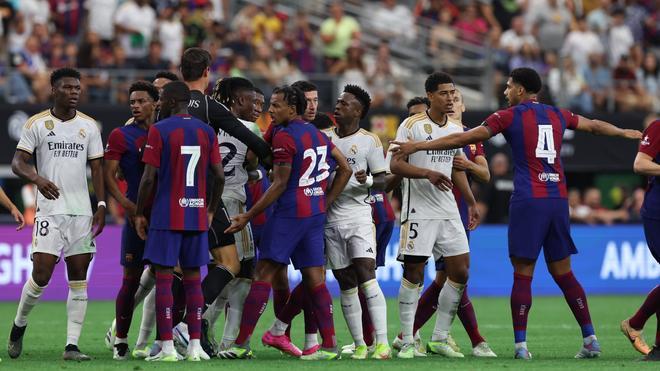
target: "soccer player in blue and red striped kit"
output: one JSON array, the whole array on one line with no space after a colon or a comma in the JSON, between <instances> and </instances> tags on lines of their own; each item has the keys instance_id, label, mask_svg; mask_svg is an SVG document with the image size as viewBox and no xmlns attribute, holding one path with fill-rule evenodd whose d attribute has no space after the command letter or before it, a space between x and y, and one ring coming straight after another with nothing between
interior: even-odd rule
<instances>
[{"instance_id":1,"label":"soccer player in blue and red striped kit","mask_svg":"<svg viewBox=\"0 0 660 371\"><path fill-rule=\"evenodd\" d=\"M566 300L582 330L583 345L575 358L594 358L600 356L600 347L595 335L584 290L573 274L569 256L578 252L570 235L566 182L560 157L563 133L567 129L583 131L598 135L617 136L629 139L641 139L641 131L621 129L607 122L589 119L555 107L540 103L535 99L542 86L542 81L537 72L529 68L518 68L511 72L504 94L510 105L508 109L499 111L489 116L482 125L462 133L456 133L436 140L423 142L392 142L401 146L391 150L397 156L404 156L422 150L440 150L456 148L484 141L501 132L511 147L514 161L514 191L510 203L510 219L508 235L510 259L514 269L514 281L511 296L511 308L515 341L515 359L531 359L531 354L527 349L526 339L527 317L532 304L531 285L535 264L542 247L549 271L564 294Z\"/></svg>"},{"instance_id":2,"label":"soccer player in blue and red striped kit","mask_svg":"<svg viewBox=\"0 0 660 371\"><path fill-rule=\"evenodd\" d=\"M222 358L248 358L252 356L249 341L258 320L266 306L274 278L291 260L296 268L301 270L306 291L312 303L322 340L321 349L302 359L333 359L337 357L331 297L325 283L324 266L325 262L323 234L327 208L336 198L343 189L352 173L346 159L324 134L315 127L301 119L306 107L305 95L299 88L284 86L273 90L269 111L278 130L274 130L272 141L274 163L272 184L260 200L246 213L232 217L232 225L226 232L233 233L242 229L250 219L259 214L270 204L275 203L275 210L264 227L254 282L246 299L239 334L233 347L218 354ZM289 310L289 303L278 313L275 325L262 337L262 341L291 355L301 357L301 351L293 345L285 334L292 317L299 312L299 305L294 312ZM328 187L331 172L336 165L336 172L332 185Z\"/></svg>"},{"instance_id":3,"label":"soccer player in blue and red striped kit","mask_svg":"<svg viewBox=\"0 0 660 371\"><path fill-rule=\"evenodd\" d=\"M187 360L209 359L200 346L201 316L204 303L200 278L200 267L208 264L208 226L219 204L224 183L224 179L217 137L213 129L205 123L189 115L187 109L191 92L184 82L175 81L164 86L161 97L160 115L165 118L150 128L143 156L145 167L138 193L135 227L139 236L147 241L143 258L154 265L156 273L156 303L157 325L162 342L162 352L146 359L153 361L177 361L172 339L172 294L173 268L178 262L183 271L183 284L186 297L186 322L189 328L190 340L187 352ZM145 215L145 205L153 192L157 174L158 181L150 222ZM206 183L209 172L213 175L214 184L211 197L207 200ZM149 229L147 239L147 224Z\"/></svg>"}]
</instances>

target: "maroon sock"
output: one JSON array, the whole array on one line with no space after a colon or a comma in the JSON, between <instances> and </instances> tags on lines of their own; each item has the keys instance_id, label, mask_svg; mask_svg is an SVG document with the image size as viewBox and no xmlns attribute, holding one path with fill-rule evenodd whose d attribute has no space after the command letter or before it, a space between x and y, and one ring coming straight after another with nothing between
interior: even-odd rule
<instances>
[{"instance_id":1,"label":"maroon sock","mask_svg":"<svg viewBox=\"0 0 660 371\"><path fill-rule=\"evenodd\" d=\"M363 339L368 346L372 345L374 341L374 334L375 330L368 308L366 297L360 289L358 293L362 310L362 319L363 335Z\"/></svg>"},{"instance_id":2,"label":"maroon sock","mask_svg":"<svg viewBox=\"0 0 660 371\"><path fill-rule=\"evenodd\" d=\"M192 278L184 278L183 283L185 294L185 302L187 303L186 310L186 321L188 328L190 339L200 339L201 327L201 318L204 305L204 299L201 284L201 280L199 276Z\"/></svg>"},{"instance_id":3,"label":"maroon sock","mask_svg":"<svg viewBox=\"0 0 660 371\"><path fill-rule=\"evenodd\" d=\"M172 340L172 313L173 299L171 287L172 287L173 275L172 273L167 273L156 271L156 319L158 331L161 340L164 341Z\"/></svg>"},{"instance_id":4,"label":"maroon sock","mask_svg":"<svg viewBox=\"0 0 660 371\"><path fill-rule=\"evenodd\" d=\"M336 342L335 333L332 310L332 298L325 283L308 290L308 291L317 321L318 326L322 339L321 347L328 349L332 349L336 348Z\"/></svg>"},{"instance_id":5,"label":"maroon sock","mask_svg":"<svg viewBox=\"0 0 660 371\"><path fill-rule=\"evenodd\" d=\"M239 333L235 343L239 345L244 345L252 334L261 315L265 309L267 304L271 289L270 283L259 281L254 281L251 286L248 296L246 298L242 315Z\"/></svg>"},{"instance_id":6,"label":"maroon sock","mask_svg":"<svg viewBox=\"0 0 660 371\"><path fill-rule=\"evenodd\" d=\"M591 319L586 295L582 287L575 277L572 271L562 275L552 276L564 294L565 299L574 315L574 316L581 328L583 337L587 337L595 334L594 331Z\"/></svg>"},{"instance_id":7,"label":"maroon sock","mask_svg":"<svg viewBox=\"0 0 660 371\"><path fill-rule=\"evenodd\" d=\"M172 291L173 297L173 325L175 326L184 320L184 317L186 313L186 294L184 286L184 280L180 277L175 274L173 281Z\"/></svg>"},{"instance_id":8,"label":"maroon sock","mask_svg":"<svg viewBox=\"0 0 660 371\"><path fill-rule=\"evenodd\" d=\"M273 289L273 305L274 313L276 317L279 315L286 305L289 299L290 295L289 288L284 289ZM290 338L290 330L291 326L288 326L285 334Z\"/></svg>"},{"instance_id":9,"label":"maroon sock","mask_svg":"<svg viewBox=\"0 0 660 371\"><path fill-rule=\"evenodd\" d=\"M479 330L475 312L472 304L468 296L467 291L467 285L463 292L459 305L458 309L457 314L470 339L473 347L486 340L481 336Z\"/></svg>"},{"instance_id":10,"label":"maroon sock","mask_svg":"<svg viewBox=\"0 0 660 371\"><path fill-rule=\"evenodd\" d=\"M279 320L285 323L290 324L293 319L302 311L302 309L305 293L304 287L300 284L294 288L294 289L291 293L285 306L280 310L276 316Z\"/></svg>"},{"instance_id":11,"label":"maroon sock","mask_svg":"<svg viewBox=\"0 0 660 371\"><path fill-rule=\"evenodd\" d=\"M116 337L124 339L127 338L132 319L134 308L134 296L139 286L140 276L123 276L122 285L116 297Z\"/></svg>"},{"instance_id":12,"label":"maroon sock","mask_svg":"<svg viewBox=\"0 0 660 371\"><path fill-rule=\"evenodd\" d=\"M437 284L434 279L423 293L419 300L417 309L415 315L413 330L413 335L436 313L438 302L438 297L443 286Z\"/></svg>"},{"instance_id":13,"label":"maroon sock","mask_svg":"<svg viewBox=\"0 0 660 371\"><path fill-rule=\"evenodd\" d=\"M660 308L660 285L657 285L654 289L650 291L645 300L634 315L630 318L629 322L632 327L637 330L642 330L646 322L652 315L657 313Z\"/></svg>"},{"instance_id":14,"label":"maroon sock","mask_svg":"<svg viewBox=\"0 0 660 371\"><path fill-rule=\"evenodd\" d=\"M517 343L526 341L526 331L528 315L532 305L532 296L531 289L532 277L516 273L514 273L514 281L511 293L510 302L515 342Z\"/></svg>"}]
</instances>

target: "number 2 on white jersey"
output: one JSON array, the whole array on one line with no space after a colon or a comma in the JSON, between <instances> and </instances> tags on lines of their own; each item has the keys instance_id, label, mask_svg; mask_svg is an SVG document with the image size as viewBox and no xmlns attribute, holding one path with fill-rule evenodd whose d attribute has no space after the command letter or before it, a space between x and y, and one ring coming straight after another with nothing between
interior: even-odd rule
<instances>
[{"instance_id":1,"label":"number 2 on white jersey","mask_svg":"<svg viewBox=\"0 0 660 371\"><path fill-rule=\"evenodd\" d=\"M329 176L329 169L330 167L326 160L327 156L327 146L318 146L320 147L306 149L303 155L305 159L307 158L311 158L311 162L299 180L299 187L307 187L317 182L321 182ZM317 168L317 163L319 174L314 178L309 178L315 168Z\"/></svg>"},{"instance_id":2,"label":"number 2 on white jersey","mask_svg":"<svg viewBox=\"0 0 660 371\"><path fill-rule=\"evenodd\" d=\"M201 151L200 150L200 146L181 146L181 155L191 155L190 161L188 162L186 174L186 187L195 187L195 172L196 166L200 158Z\"/></svg>"},{"instance_id":3,"label":"number 2 on white jersey","mask_svg":"<svg viewBox=\"0 0 660 371\"><path fill-rule=\"evenodd\" d=\"M535 154L537 158L545 158L549 164L554 164L555 159L557 155L555 148L554 142L553 129L552 125L538 125L538 140L536 149Z\"/></svg>"}]
</instances>

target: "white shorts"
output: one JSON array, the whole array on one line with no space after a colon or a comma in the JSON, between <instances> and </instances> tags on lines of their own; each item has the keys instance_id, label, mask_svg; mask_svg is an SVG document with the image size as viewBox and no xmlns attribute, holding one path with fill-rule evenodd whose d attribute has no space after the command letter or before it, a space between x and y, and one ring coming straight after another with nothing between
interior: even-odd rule
<instances>
[{"instance_id":1,"label":"white shorts","mask_svg":"<svg viewBox=\"0 0 660 371\"><path fill-rule=\"evenodd\" d=\"M30 254L39 253L45 253L57 256L59 258L63 254L65 258L70 256L89 253L94 254L96 250L95 242L92 237L92 217L79 215L52 215L50 216L39 216L35 218L32 244Z\"/></svg>"},{"instance_id":2,"label":"white shorts","mask_svg":"<svg viewBox=\"0 0 660 371\"><path fill-rule=\"evenodd\" d=\"M327 260L327 268L335 270L345 268L351 265L354 258L363 258L376 259L376 248L375 227L373 223L367 224L350 224L336 225L325 228L325 252Z\"/></svg>"},{"instance_id":3,"label":"white shorts","mask_svg":"<svg viewBox=\"0 0 660 371\"><path fill-rule=\"evenodd\" d=\"M234 234L235 241L238 254L240 261L255 258L255 249L251 227L249 222L244 229ZM227 211L230 216L235 216L246 212L245 204L234 198L225 197L223 200Z\"/></svg>"},{"instance_id":4,"label":"white shorts","mask_svg":"<svg viewBox=\"0 0 660 371\"><path fill-rule=\"evenodd\" d=\"M469 253L469 246L464 227L461 220L457 219L410 219L401 225L400 234L400 243L398 257L399 260L403 260L403 255L420 256L429 257L433 256L434 261L442 257L450 257Z\"/></svg>"}]
</instances>

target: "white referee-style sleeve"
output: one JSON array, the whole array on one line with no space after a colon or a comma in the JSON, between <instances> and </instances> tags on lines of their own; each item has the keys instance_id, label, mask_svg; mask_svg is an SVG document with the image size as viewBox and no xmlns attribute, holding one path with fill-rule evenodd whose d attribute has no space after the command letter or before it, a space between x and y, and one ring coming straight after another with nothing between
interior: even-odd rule
<instances>
[{"instance_id":1,"label":"white referee-style sleeve","mask_svg":"<svg viewBox=\"0 0 660 371\"><path fill-rule=\"evenodd\" d=\"M408 121L406 118L400 125L397 130L395 138L396 141L407 141L412 140L412 135L409 129L406 128L405 125ZM388 151L392 148L399 147L395 144L390 144L386 153L385 161L386 169L386 174L392 174L390 167L391 162L392 158L392 152Z\"/></svg>"},{"instance_id":2,"label":"white referee-style sleeve","mask_svg":"<svg viewBox=\"0 0 660 371\"><path fill-rule=\"evenodd\" d=\"M104 157L104 150L100 132L95 122L91 126L90 134L88 137L88 149L87 156L88 160L100 158Z\"/></svg>"},{"instance_id":3,"label":"white referee-style sleeve","mask_svg":"<svg viewBox=\"0 0 660 371\"><path fill-rule=\"evenodd\" d=\"M367 165L370 170L371 174L376 174L384 172L388 170L388 167L385 162L382 145L379 139L371 137L372 143L370 146L369 151L367 155Z\"/></svg>"},{"instance_id":4,"label":"white referee-style sleeve","mask_svg":"<svg viewBox=\"0 0 660 371\"><path fill-rule=\"evenodd\" d=\"M23 150L31 154L32 154L37 147L39 142L38 124L32 120L28 120L24 126L21 135L20 139L17 145L17 149Z\"/></svg>"}]
</instances>

